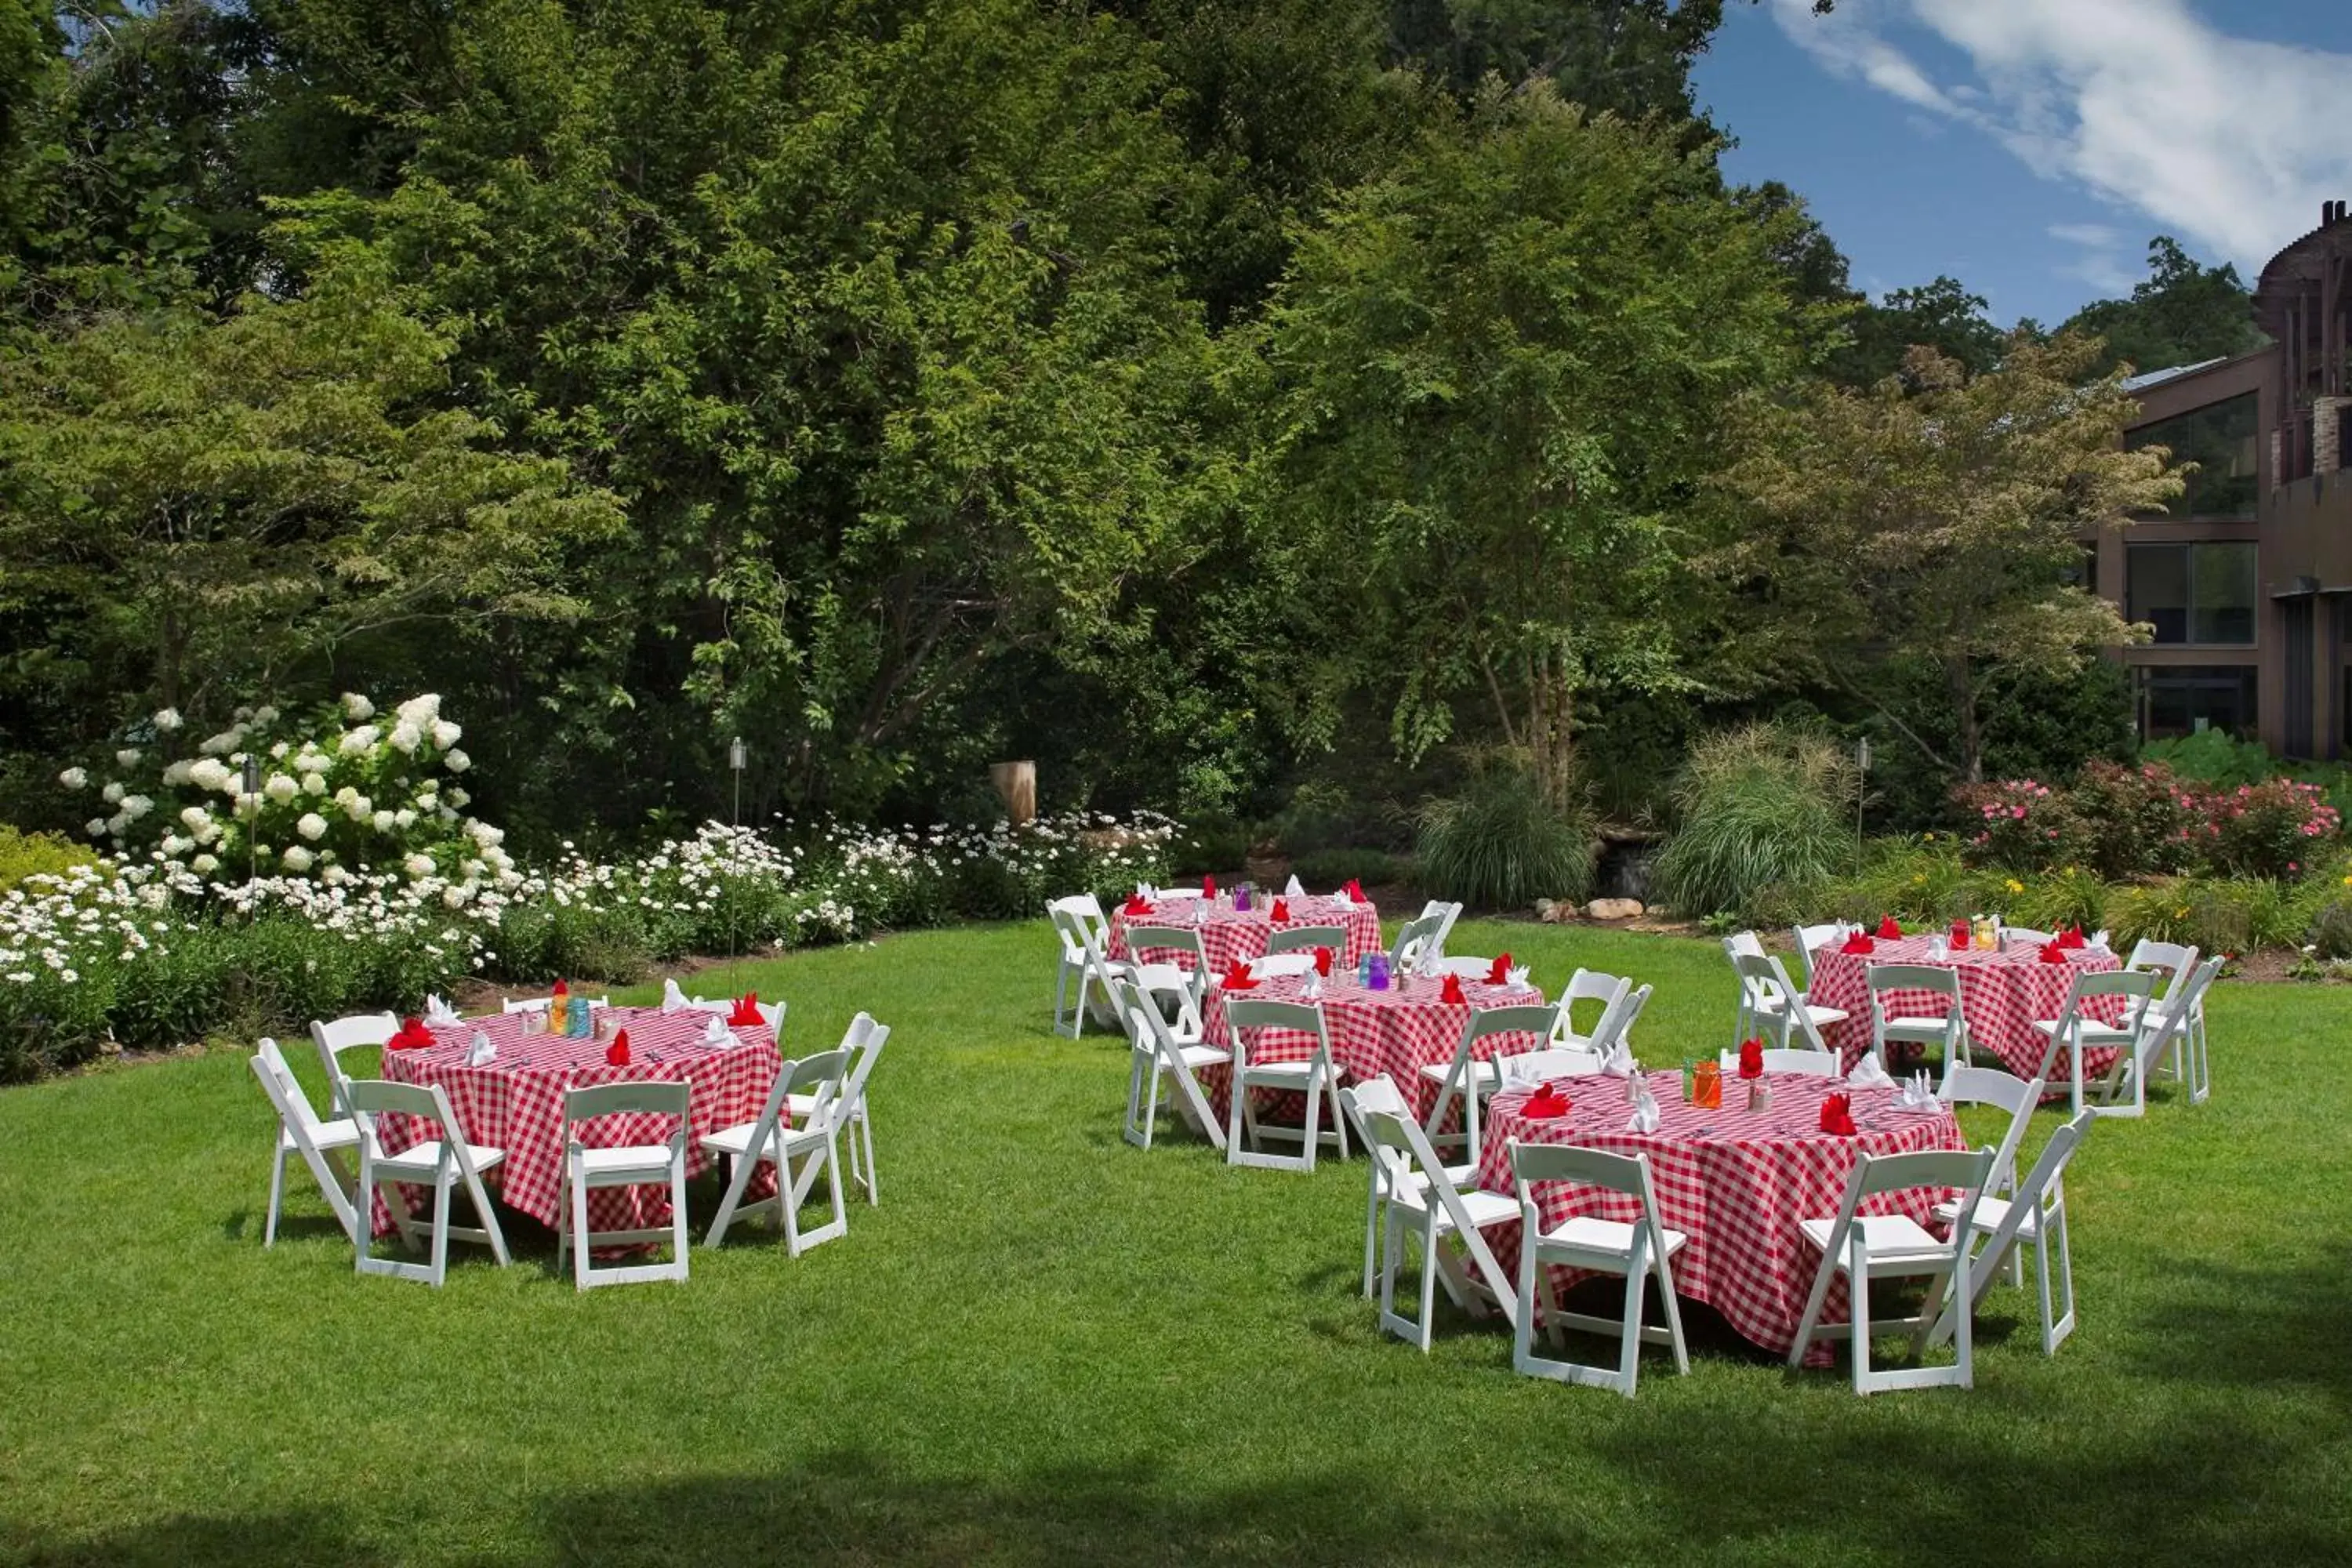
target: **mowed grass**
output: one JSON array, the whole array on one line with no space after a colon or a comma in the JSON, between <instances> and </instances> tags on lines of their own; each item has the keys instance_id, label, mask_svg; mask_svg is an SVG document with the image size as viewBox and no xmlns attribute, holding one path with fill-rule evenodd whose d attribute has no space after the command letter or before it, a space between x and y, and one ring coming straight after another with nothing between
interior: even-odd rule
<instances>
[{"instance_id":1,"label":"mowed grass","mask_svg":"<svg viewBox=\"0 0 2352 1568\"><path fill-rule=\"evenodd\" d=\"M576 1293L554 1278L547 1236L516 1219L517 1268L460 1247L445 1290L352 1274L350 1250L301 1177L289 1239L259 1247L272 1122L241 1055L221 1052L0 1092L0 1556L37 1563L1357 1563L1679 1562L2322 1563L2352 1560L2352 1256L2345 1068L2352 988L2221 986L2211 1006L2216 1097L2193 1109L2168 1089L2146 1121L2096 1127L2070 1180L2083 1327L2054 1360L2040 1354L2032 1297L2003 1287L1981 1320L1977 1387L1855 1399L1841 1371L1791 1374L1696 1310L1691 1376L1653 1352L1636 1400L1515 1377L1504 1331L1445 1310L1432 1355L1380 1336L1358 1291L1364 1165L1327 1164L1311 1177L1226 1168L1181 1133L1147 1154L1118 1135L1129 1058L1117 1039L1050 1034L1051 937L1039 923L912 935L742 966L739 982L789 999L788 1049L830 1046L859 1006L895 1026L873 1087L885 1202L853 1208L849 1236L793 1262L761 1225L694 1258L690 1282ZM1472 924L1455 952L1516 951L1552 989L1580 963L1657 984L1636 1045L1655 1064L1725 1043L1730 979L1712 942Z\"/></svg>"}]
</instances>

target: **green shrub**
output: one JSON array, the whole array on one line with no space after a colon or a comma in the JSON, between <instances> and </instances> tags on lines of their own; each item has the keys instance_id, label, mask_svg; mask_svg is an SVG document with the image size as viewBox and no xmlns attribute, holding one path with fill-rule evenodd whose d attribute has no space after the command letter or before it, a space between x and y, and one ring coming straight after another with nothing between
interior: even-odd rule
<instances>
[{"instance_id":1,"label":"green shrub","mask_svg":"<svg viewBox=\"0 0 2352 1568\"><path fill-rule=\"evenodd\" d=\"M2331 960L2352 959L2352 897L2332 898L2320 909L2306 932L2306 941L2318 957Z\"/></svg>"},{"instance_id":2,"label":"green shrub","mask_svg":"<svg viewBox=\"0 0 2352 1568\"><path fill-rule=\"evenodd\" d=\"M1542 897L1580 900L1589 888L1593 869L1593 824L1587 810L1562 816L1545 803L1528 769L1507 759L1489 759L1475 769L1463 795L1429 803L1421 813L1418 860L1423 882L1436 895L1487 909L1521 908Z\"/></svg>"},{"instance_id":3,"label":"green shrub","mask_svg":"<svg viewBox=\"0 0 2352 1568\"><path fill-rule=\"evenodd\" d=\"M2117 880L2142 874L2176 874L2188 869L2196 853L2189 831L2196 820L2189 797L2170 770L2152 763L2134 767L2097 761L2086 765L2069 792L2079 835L2081 860L2100 876Z\"/></svg>"},{"instance_id":4,"label":"green shrub","mask_svg":"<svg viewBox=\"0 0 2352 1568\"><path fill-rule=\"evenodd\" d=\"M2002 908L2005 918L2018 924L2040 930L2057 931L2074 925L2088 932L2105 926L2111 889L2099 878L2077 867L2068 867L2055 873L2026 880L2023 892L2012 896Z\"/></svg>"},{"instance_id":5,"label":"green shrub","mask_svg":"<svg viewBox=\"0 0 2352 1568\"><path fill-rule=\"evenodd\" d=\"M2177 878L2121 889L2110 900L2107 922L2119 947L2144 939L2192 944L2208 953L2242 953L2259 946L2293 946L2301 943L2309 920L2299 917L2292 890L2273 880Z\"/></svg>"},{"instance_id":6,"label":"green shrub","mask_svg":"<svg viewBox=\"0 0 2352 1568\"><path fill-rule=\"evenodd\" d=\"M1326 889L1339 887L1352 879L1367 885L1391 885L1414 882L1418 869L1411 858L1371 849L1333 848L1299 855L1293 863L1294 873L1310 889Z\"/></svg>"},{"instance_id":7,"label":"green shrub","mask_svg":"<svg viewBox=\"0 0 2352 1568\"><path fill-rule=\"evenodd\" d=\"M55 833L23 833L14 826L0 823L0 894L16 887L29 875L57 875L77 866L92 864L98 859L94 853Z\"/></svg>"},{"instance_id":8,"label":"green shrub","mask_svg":"<svg viewBox=\"0 0 2352 1568\"><path fill-rule=\"evenodd\" d=\"M1858 781L1851 757L1827 738L1775 725L1756 724L1716 734L1694 747L1674 795L1681 823L1652 865L1653 880L1665 904L1686 914L1760 908L1768 889L1780 889L1776 901L1801 900L1854 862L1853 815Z\"/></svg>"}]
</instances>

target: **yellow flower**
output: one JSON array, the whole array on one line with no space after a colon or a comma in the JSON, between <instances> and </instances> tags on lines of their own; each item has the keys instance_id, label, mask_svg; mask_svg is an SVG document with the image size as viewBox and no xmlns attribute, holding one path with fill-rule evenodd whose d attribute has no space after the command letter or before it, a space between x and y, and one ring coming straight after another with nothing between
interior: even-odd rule
<instances>
[{"instance_id":1,"label":"yellow flower","mask_svg":"<svg viewBox=\"0 0 2352 1568\"><path fill-rule=\"evenodd\" d=\"M2352 875L2347 875L2342 879L2345 886L2352 886Z\"/></svg>"},{"instance_id":2,"label":"yellow flower","mask_svg":"<svg viewBox=\"0 0 2352 1568\"><path fill-rule=\"evenodd\" d=\"M2014 879L2011 879L2006 881L2005 885L2007 891L2013 895L2022 893L2024 889L2023 883Z\"/></svg>"},{"instance_id":3,"label":"yellow flower","mask_svg":"<svg viewBox=\"0 0 2352 1568\"><path fill-rule=\"evenodd\" d=\"M1913 881L1916 884L1924 884L1926 879L1924 873L1914 875ZM2347 878L2347 881L2352 881L2352 878Z\"/></svg>"}]
</instances>

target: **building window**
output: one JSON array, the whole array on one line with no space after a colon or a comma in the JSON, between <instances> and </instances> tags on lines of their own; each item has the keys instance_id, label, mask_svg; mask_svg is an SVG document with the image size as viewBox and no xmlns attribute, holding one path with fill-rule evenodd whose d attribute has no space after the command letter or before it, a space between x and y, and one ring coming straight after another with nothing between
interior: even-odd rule
<instances>
[{"instance_id":1,"label":"building window","mask_svg":"<svg viewBox=\"0 0 2352 1568\"><path fill-rule=\"evenodd\" d=\"M2127 553L2126 614L2130 619L2153 625L2155 643L2251 646L2254 641L2256 547L2251 542L2128 546Z\"/></svg>"},{"instance_id":2,"label":"building window","mask_svg":"<svg viewBox=\"0 0 2352 1568\"><path fill-rule=\"evenodd\" d=\"M2249 393L2137 428L2126 434L2126 445L2133 449L2149 446L2167 447L2175 463L2197 463L2198 470L2187 477L2185 492L2163 510L2142 515L2181 519L2254 521L2259 480L2256 394Z\"/></svg>"},{"instance_id":3,"label":"building window","mask_svg":"<svg viewBox=\"0 0 2352 1568\"><path fill-rule=\"evenodd\" d=\"M2254 665L2142 667L2137 671L2140 727L2144 740L2172 738L2211 729L2223 731L2242 739L2253 738L2258 723L2257 671Z\"/></svg>"}]
</instances>

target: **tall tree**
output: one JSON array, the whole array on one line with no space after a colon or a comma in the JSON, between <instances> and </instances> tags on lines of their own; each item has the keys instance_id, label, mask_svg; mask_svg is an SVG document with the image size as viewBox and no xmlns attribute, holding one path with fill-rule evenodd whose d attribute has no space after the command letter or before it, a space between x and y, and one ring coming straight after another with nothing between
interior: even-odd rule
<instances>
[{"instance_id":1,"label":"tall tree","mask_svg":"<svg viewBox=\"0 0 2352 1568\"><path fill-rule=\"evenodd\" d=\"M1849 320L1850 342L1832 357L1826 368L1832 380L1853 387L1868 387L1885 378L1906 374L1914 349L1926 348L1972 374L1982 374L1999 364L2007 338L1988 316L1989 301L1949 276L1940 276L1924 287L1891 290L1878 302L1865 304Z\"/></svg>"},{"instance_id":2,"label":"tall tree","mask_svg":"<svg viewBox=\"0 0 2352 1568\"><path fill-rule=\"evenodd\" d=\"M2240 354L2260 347L2266 340L2254 323L2250 293L2231 264L2204 268L2171 237L2158 235L2148 243L2149 277L2136 286L2128 299L2097 300L2064 322L2065 329L2103 338L2106 345L2101 369L2127 364L2137 371L2152 371Z\"/></svg>"},{"instance_id":3,"label":"tall tree","mask_svg":"<svg viewBox=\"0 0 2352 1568\"><path fill-rule=\"evenodd\" d=\"M1280 389L1268 551L1308 556L1301 575L1337 616L1324 626L1325 672L1386 693L1398 749L1416 757L1470 721L1526 751L1555 803L1572 789L1580 704L1596 690L1672 690L1688 682L1675 595L1692 490L1715 464L1725 404L1793 370L1804 353L1776 249L1787 242L1790 215L1761 216L1722 195L1708 161L1679 154L1668 135L1585 114L1544 88L1522 96L1488 93L1462 131L1433 133L1391 174L1351 195L1306 239L1267 327L1269 362Z\"/></svg>"},{"instance_id":4,"label":"tall tree","mask_svg":"<svg viewBox=\"0 0 2352 1568\"><path fill-rule=\"evenodd\" d=\"M1914 349L1901 374L1862 390L1817 386L1798 401L1753 398L1742 408L1743 454L1726 479L1728 491L1756 509L1761 526L1722 557L1727 571L1746 579L1794 633L1782 646L1800 673L1866 701L1957 783L1982 777L1986 694L1996 680L2022 672L2057 677L2077 670L2096 648L2144 638L2110 603L2077 584L2087 540L2181 491L2181 479L2161 449L2124 450L2120 437L2138 408L2116 373L2096 374L2097 342L2071 334L2047 343L2020 333L2004 345L2000 368L1976 374L1928 349ZM1885 679L1914 660L1937 671L1947 703L1941 725L1914 723Z\"/></svg>"}]
</instances>

